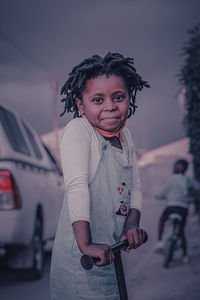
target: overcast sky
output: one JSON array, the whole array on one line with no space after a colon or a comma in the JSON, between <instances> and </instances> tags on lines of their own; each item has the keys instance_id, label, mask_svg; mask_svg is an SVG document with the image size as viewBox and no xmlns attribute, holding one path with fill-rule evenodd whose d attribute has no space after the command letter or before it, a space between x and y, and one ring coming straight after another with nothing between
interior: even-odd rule
<instances>
[{"instance_id":1,"label":"overcast sky","mask_svg":"<svg viewBox=\"0 0 200 300\"><path fill-rule=\"evenodd\" d=\"M16 110L28 120L40 134L52 130L54 122L52 106L51 73L57 81L60 90L73 66L85 58L94 54L104 55L109 51L119 52L123 54L134 58L137 71L151 84L151 88L138 93L136 115L130 119L127 126L131 129L137 147L151 149L173 141L185 136L182 124L183 113L178 105L177 96L181 87L178 82L177 75L183 62L181 55L183 45L188 39L187 30L199 22L200 0L68 0L16 0L0 0L0 103L5 104ZM57 117L60 127L67 123L72 116L59 118L59 114L63 111L58 94Z\"/></svg>"}]
</instances>

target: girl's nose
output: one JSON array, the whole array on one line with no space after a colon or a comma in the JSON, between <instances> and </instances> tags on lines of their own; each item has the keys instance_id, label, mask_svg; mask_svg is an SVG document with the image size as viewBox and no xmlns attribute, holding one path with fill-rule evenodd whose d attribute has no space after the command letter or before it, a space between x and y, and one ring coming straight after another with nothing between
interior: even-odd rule
<instances>
[{"instance_id":1,"label":"girl's nose","mask_svg":"<svg viewBox=\"0 0 200 300\"><path fill-rule=\"evenodd\" d=\"M107 100L106 102L105 100L105 105L104 110L111 111L115 110L116 109L116 105L115 102L114 102L111 100Z\"/></svg>"}]
</instances>

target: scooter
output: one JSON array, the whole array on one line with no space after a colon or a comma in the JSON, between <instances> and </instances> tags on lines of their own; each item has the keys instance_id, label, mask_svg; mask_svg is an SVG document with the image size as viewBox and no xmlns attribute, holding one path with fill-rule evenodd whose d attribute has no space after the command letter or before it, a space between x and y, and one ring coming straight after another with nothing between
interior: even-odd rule
<instances>
[{"instance_id":1,"label":"scooter","mask_svg":"<svg viewBox=\"0 0 200 300\"><path fill-rule=\"evenodd\" d=\"M115 255L114 264L115 270L118 286L120 296L120 300L128 300L127 288L126 285L123 267L121 256L121 250L127 247L128 245L128 240L124 240L115 244L110 247L112 251L113 251ZM93 268L94 262L98 260L98 258L93 258L90 256L84 254L84 255L81 256L81 264L84 269L89 270ZM148 239L148 236L146 234L146 238L145 243Z\"/></svg>"}]
</instances>

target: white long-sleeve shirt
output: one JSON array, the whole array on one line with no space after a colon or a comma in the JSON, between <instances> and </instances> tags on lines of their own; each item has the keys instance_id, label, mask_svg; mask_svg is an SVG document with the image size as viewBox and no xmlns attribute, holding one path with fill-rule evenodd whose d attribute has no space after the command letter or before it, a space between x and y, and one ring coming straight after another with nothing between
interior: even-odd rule
<instances>
[{"instance_id":1,"label":"white long-sleeve shirt","mask_svg":"<svg viewBox=\"0 0 200 300\"><path fill-rule=\"evenodd\" d=\"M94 177L100 160L99 146L99 142L96 135L95 130L91 124L86 120L82 118L76 118L69 122L65 127L61 135L60 149L61 155L61 161L64 177L65 193L67 198L70 218L72 223L79 220L90 221L90 195L88 186ZM131 194L130 208L135 208L141 211L142 199L142 188L137 168L135 154L133 160L133 180ZM118 157L122 162L127 159L125 151L112 146L113 150ZM123 131L130 147L133 147L132 137L128 128L124 128Z\"/></svg>"},{"instance_id":2,"label":"white long-sleeve shirt","mask_svg":"<svg viewBox=\"0 0 200 300\"><path fill-rule=\"evenodd\" d=\"M194 186L194 182L190 178L185 175L181 173L175 173L177 174L173 174L169 177L162 190L158 195L157 193L157 198L164 199L165 199L166 197L168 206L179 206L187 208L189 204L188 194L189 188L193 187Z\"/></svg>"}]
</instances>

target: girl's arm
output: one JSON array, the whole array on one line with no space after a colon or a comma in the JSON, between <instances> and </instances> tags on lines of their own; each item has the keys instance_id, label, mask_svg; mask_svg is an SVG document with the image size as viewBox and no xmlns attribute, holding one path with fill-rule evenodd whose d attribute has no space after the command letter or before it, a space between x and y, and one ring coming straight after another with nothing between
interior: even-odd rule
<instances>
[{"instance_id":1,"label":"girl's arm","mask_svg":"<svg viewBox=\"0 0 200 300\"><path fill-rule=\"evenodd\" d=\"M142 208L143 197L142 190L142 186L141 182L138 168L137 164L136 155L134 149L134 145L132 139L132 137L130 132L127 127L126 130L126 135L129 146L130 147L133 149L132 164L133 162L132 173L132 186L130 191L131 195L130 204L130 208L132 208L136 209L140 212Z\"/></svg>"},{"instance_id":2,"label":"girl's arm","mask_svg":"<svg viewBox=\"0 0 200 300\"><path fill-rule=\"evenodd\" d=\"M88 188L89 161L91 139L88 128L84 128L85 123L75 119L68 123L63 132L61 136L60 148L61 162L62 167L63 171L65 192L66 197L68 206L69 215L71 223L80 220L90 221L90 196Z\"/></svg>"},{"instance_id":3,"label":"girl's arm","mask_svg":"<svg viewBox=\"0 0 200 300\"><path fill-rule=\"evenodd\" d=\"M90 225L89 222L85 221L77 221L72 224L78 246L81 252L95 258L99 258L99 262L94 263L99 266L110 264L114 259L115 258L113 253L109 246L110 245L102 244L96 244L92 243L91 233L90 229Z\"/></svg>"},{"instance_id":4,"label":"girl's arm","mask_svg":"<svg viewBox=\"0 0 200 300\"><path fill-rule=\"evenodd\" d=\"M129 245L129 247L125 249L128 253L130 250L130 249L139 247L140 246L146 241L147 235L145 231L143 229L139 228L140 218L141 214L139 210L133 208L131 209L130 209L124 225L123 231L120 239L121 241L127 239L128 239Z\"/></svg>"},{"instance_id":5,"label":"girl's arm","mask_svg":"<svg viewBox=\"0 0 200 300\"><path fill-rule=\"evenodd\" d=\"M146 239L146 235L145 231L140 228L139 229L140 219L141 213L140 212L141 210L143 197L142 192L142 187L138 170L137 165L135 152L133 150L133 157L132 184L131 192L130 209L124 225L123 231L120 240L128 239L129 243L129 247L125 250L129 253L130 249L139 247L142 243L144 243ZM126 128L126 135L129 146L133 148L134 150L134 147L130 131Z\"/></svg>"},{"instance_id":6,"label":"girl's arm","mask_svg":"<svg viewBox=\"0 0 200 300\"><path fill-rule=\"evenodd\" d=\"M90 228L90 196L88 186L89 171L90 151L92 139L91 138L92 135L86 121L84 120L78 120L74 119L73 121L69 122L63 132L61 139L61 159L64 177L65 187L65 192L67 200L69 215L75 235L78 246L81 252L89 255L93 257L100 257L100 262L96 263L98 265L103 265L111 263L114 258L114 255L108 245L100 245L92 243Z\"/></svg>"}]
</instances>

